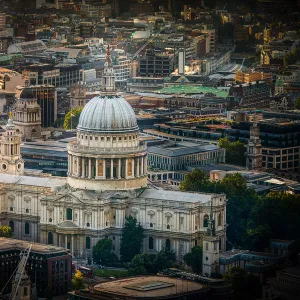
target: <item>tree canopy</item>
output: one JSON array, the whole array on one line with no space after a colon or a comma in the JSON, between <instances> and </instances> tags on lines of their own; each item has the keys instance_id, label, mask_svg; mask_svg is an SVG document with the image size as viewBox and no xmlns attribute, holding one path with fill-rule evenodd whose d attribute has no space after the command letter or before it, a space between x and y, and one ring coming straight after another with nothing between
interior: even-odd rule
<instances>
[{"instance_id":1,"label":"tree canopy","mask_svg":"<svg viewBox=\"0 0 300 300\"><path fill-rule=\"evenodd\" d=\"M144 231L143 227L139 224L137 222L136 218L130 216L126 218L125 224L122 230L122 233L120 249L121 258L123 262L128 262L132 260L135 255L140 253L141 248L144 236Z\"/></svg>"},{"instance_id":2,"label":"tree canopy","mask_svg":"<svg viewBox=\"0 0 300 300\"><path fill-rule=\"evenodd\" d=\"M294 103L294 108L298 110L300 109L300 98L297 98Z\"/></svg>"},{"instance_id":3,"label":"tree canopy","mask_svg":"<svg viewBox=\"0 0 300 300\"><path fill-rule=\"evenodd\" d=\"M65 115L64 122L64 129L68 129L69 130L76 129L77 125L78 126L80 115L83 109L84 108L73 108Z\"/></svg>"},{"instance_id":4,"label":"tree canopy","mask_svg":"<svg viewBox=\"0 0 300 300\"><path fill-rule=\"evenodd\" d=\"M8 226L0 226L0 237L5 237L9 238L12 237L13 233L12 228Z\"/></svg>"},{"instance_id":5,"label":"tree canopy","mask_svg":"<svg viewBox=\"0 0 300 300\"><path fill-rule=\"evenodd\" d=\"M251 250L263 251L269 245L269 239L300 239L300 221L299 217L300 205L300 195L294 195L281 192L272 192L267 195L258 195L254 190L247 187L247 181L238 173L228 175L223 179L217 182L210 182L208 177L203 171L195 169L191 174L187 175L179 188L187 191L208 192L225 193L227 200L226 214L227 232L227 241L229 247L240 247Z\"/></svg>"},{"instance_id":6,"label":"tree canopy","mask_svg":"<svg viewBox=\"0 0 300 300\"><path fill-rule=\"evenodd\" d=\"M175 252L164 249L162 249L162 250L155 254L151 254L145 253L135 255L134 257L128 265L129 273L133 275L137 275L154 274L167 268L169 268L173 266L175 261L176 261L176 257Z\"/></svg>"},{"instance_id":7,"label":"tree canopy","mask_svg":"<svg viewBox=\"0 0 300 300\"><path fill-rule=\"evenodd\" d=\"M113 247L111 239L103 238L105 239L100 239L93 247L93 260L98 264L108 264L116 262L118 260L117 256L113 253L112 252Z\"/></svg>"},{"instance_id":8,"label":"tree canopy","mask_svg":"<svg viewBox=\"0 0 300 300\"><path fill-rule=\"evenodd\" d=\"M209 192L211 188L211 183L208 176L202 171L198 169L194 169L194 170L186 175L185 180L181 183L180 188L181 190L188 191L194 191Z\"/></svg>"},{"instance_id":9,"label":"tree canopy","mask_svg":"<svg viewBox=\"0 0 300 300\"><path fill-rule=\"evenodd\" d=\"M218 140L218 146L225 149L226 151L226 160L228 163L245 166L246 160L245 151L246 153L245 144L240 141L237 141L231 142L228 137L226 137Z\"/></svg>"},{"instance_id":10,"label":"tree canopy","mask_svg":"<svg viewBox=\"0 0 300 300\"><path fill-rule=\"evenodd\" d=\"M192 267L193 272L197 273L201 273L202 271L202 257L203 251L202 247L198 246L194 246L191 250L191 252L186 254L183 258L185 262L188 266Z\"/></svg>"},{"instance_id":11,"label":"tree canopy","mask_svg":"<svg viewBox=\"0 0 300 300\"><path fill-rule=\"evenodd\" d=\"M259 278L251 274L250 274L244 269L237 267L232 267L229 272L224 275L223 279L229 282L231 285L233 293L233 300L241 300L239 299L252 300L259 299L261 296L261 287L260 283Z\"/></svg>"}]
</instances>

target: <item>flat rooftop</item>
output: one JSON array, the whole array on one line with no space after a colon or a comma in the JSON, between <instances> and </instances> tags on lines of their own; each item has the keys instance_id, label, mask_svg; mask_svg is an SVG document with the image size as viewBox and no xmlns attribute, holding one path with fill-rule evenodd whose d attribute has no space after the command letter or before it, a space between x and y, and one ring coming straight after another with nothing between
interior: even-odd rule
<instances>
[{"instance_id":1,"label":"flat rooftop","mask_svg":"<svg viewBox=\"0 0 300 300\"><path fill-rule=\"evenodd\" d=\"M164 88L157 91L158 93L163 94L213 94L219 97L223 97L224 98L228 97L228 92L220 89L196 85L191 85L185 84L187 85L176 85Z\"/></svg>"},{"instance_id":2,"label":"flat rooftop","mask_svg":"<svg viewBox=\"0 0 300 300\"><path fill-rule=\"evenodd\" d=\"M143 276L141 277L137 277L111 281L95 285L94 290L102 293L111 294L116 296L119 295L125 297L134 297L134 299L139 298L143 299L147 298L162 297L171 297L176 294L182 294L194 291L194 292L199 291L205 287L202 284L191 281L173 278L156 276Z\"/></svg>"},{"instance_id":3,"label":"flat rooftop","mask_svg":"<svg viewBox=\"0 0 300 300\"><path fill-rule=\"evenodd\" d=\"M199 144L187 142L182 142L170 143L166 142L166 143L159 145L151 146L149 145L148 149L148 153L152 154L156 154L164 156L173 157L182 156L200 153L208 152L212 151L216 151L220 149L217 145L209 144Z\"/></svg>"},{"instance_id":4,"label":"flat rooftop","mask_svg":"<svg viewBox=\"0 0 300 300\"><path fill-rule=\"evenodd\" d=\"M30 245L30 242L25 241L21 240L0 237L0 252L5 251L14 250L18 250L22 251ZM55 246L47 245L36 243L32 243L31 253L32 252L46 254L52 254L64 252L69 253L65 248L63 248Z\"/></svg>"}]
</instances>

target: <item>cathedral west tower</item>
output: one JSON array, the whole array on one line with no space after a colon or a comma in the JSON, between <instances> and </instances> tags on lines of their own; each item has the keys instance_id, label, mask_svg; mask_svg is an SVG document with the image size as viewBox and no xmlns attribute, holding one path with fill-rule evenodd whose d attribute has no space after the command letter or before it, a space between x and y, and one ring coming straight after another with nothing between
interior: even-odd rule
<instances>
[{"instance_id":1,"label":"cathedral west tower","mask_svg":"<svg viewBox=\"0 0 300 300\"><path fill-rule=\"evenodd\" d=\"M7 125L5 131L0 140L1 144L0 165L0 169L1 173L6 173L16 175L23 175L24 171L24 162L21 156L20 147L21 141L19 136L17 135L16 130L12 117L12 112L10 114Z\"/></svg>"}]
</instances>

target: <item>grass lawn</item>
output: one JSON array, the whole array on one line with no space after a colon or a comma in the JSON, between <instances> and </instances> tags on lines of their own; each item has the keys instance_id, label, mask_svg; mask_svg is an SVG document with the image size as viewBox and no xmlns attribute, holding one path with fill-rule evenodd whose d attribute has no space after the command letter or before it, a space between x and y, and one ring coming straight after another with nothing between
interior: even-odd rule
<instances>
[{"instance_id":1,"label":"grass lawn","mask_svg":"<svg viewBox=\"0 0 300 300\"><path fill-rule=\"evenodd\" d=\"M124 277L128 276L128 271L126 270L118 270L102 269L99 269L95 270L95 275L97 276L106 278L111 277L119 278L120 277Z\"/></svg>"}]
</instances>

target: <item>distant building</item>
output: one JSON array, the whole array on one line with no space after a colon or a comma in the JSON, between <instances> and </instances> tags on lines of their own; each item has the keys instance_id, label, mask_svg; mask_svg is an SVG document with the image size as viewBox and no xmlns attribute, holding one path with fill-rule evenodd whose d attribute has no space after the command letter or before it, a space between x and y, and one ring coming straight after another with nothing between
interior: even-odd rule
<instances>
[{"instance_id":1,"label":"distant building","mask_svg":"<svg viewBox=\"0 0 300 300\"><path fill-rule=\"evenodd\" d=\"M260 131L255 119L253 124L250 129L250 139L248 140L247 149L246 165L247 169L252 170L257 170L261 169L262 165L262 147L260 139Z\"/></svg>"},{"instance_id":2,"label":"distant building","mask_svg":"<svg viewBox=\"0 0 300 300\"><path fill-rule=\"evenodd\" d=\"M139 71L138 69L139 76L146 77L144 76L151 77L167 77L172 71L174 67L174 53L157 51L151 49L147 51L144 57L139 58Z\"/></svg>"},{"instance_id":3,"label":"distant building","mask_svg":"<svg viewBox=\"0 0 300 300\"><path fill-rule=\"evenodd\" d=\"M36 99L31 88L25 87L22 91L19 98L15 104L13 108L13 118L17 133L20 134L23 140L41 138L41 108Z\"/></svg>"},{"instance_id":4,"label":"distant building","mask_svg":"<svg viewBox=\"0 0 300 300\"><path fill-rule=\"evenodd\" d=\"M153 168L172 171L184 170L188 167L194 166L195 167L199 167L203 165L215 164L225 162L225 150L220 148L216 145L208 144L200 144L184 142L166 142L156 145L151 145L151 143L148 144L148 166Z\"/></svg>"},{"instance_id":5,"label":"distant building","mask_svg":"<svg viewBox=\"0 0 300 300\"><path fill-rule=\"evenodd\" d=\"M52 85L56 87L65 87L69 88L74 84L83 80L83 72L81 66L77 64L60 64L56 65L46 64L40 63L42 64L35 64L27 66L23 73L29 77L29 81L30 85Z\"/></svg>"},{"instance_id":6,"label":"distant building","mask_svg":"<svg viewBox=\"0 0 300 300\"><path fill-rule=\"evenodd\" d=\"M45 128L52 127L57 118L57 96L55 87L51 85L38 85L36 86L32 86L28 87L32 90L34 96L37 100L38 105L40 105L41 109L41 117L42 127Z\"/></svg>"},{"instance_id":7,"label":"distant building","mask_svg":"<svg viewBox=\"0 0 300 300\"><path fill-rule=\"evenodd\" d=\"M86 88L85 84L79 83L75 84L77 85L72 85L72 86L70 90L70 107L71 109L76 108L84 107L87 102L86 95Z\"/></svg>"},{"instance_id":8,"label":"distant building","mask_svg":"<svg viewBox=\"0 0 300 300\"><path fill-rule=\"evenodd\" d=\"M158 78L150 77L132 77L134 78L130 78L127 83L127 91L129 92L133 92L138 91L136 92L145 91L154 91L163 88L164 84L164 78L162 77L156 77Z\"/></svg>"},{"instance_id":9,"label":"distant building","mask_svg":"<svg viewBox=\"0 0 300 300\"><path fill-rule=\"evenodd\" d=\"M270 94L270 87L267 82L263 81L257 81L255 82L251 82L232 86L229 91L229 96L239 99L240 106L260 108L269 106Z\"/></svg>"},{"instance_id":10,"label":"distant building","mask_svg":"<svg viewBox=\"0 0 300 300\"><path fill-rule=\"evenodd\" d=\"M17 54L19 53L25 55L29 55L43 53L47 48L45 44L40 40L33 40L35 41L24 42L10 45L7 50L7 54Z\"/></svg>"},{"instance_id":11,"label":"distant building","mask_svg":"<svg viewBox=\"0 0 300 300\"><path fill-rule=\"evenodd\" d=\"M276 277L268 279L266 285L263 290L263 300L272 299L280 298L278 299L298 300L300 297L300 266L296 267L290 267L276 272Z\"/></svg>"},{"instance_id":12,"label":"distant building","mask_svg":"<svg viewBox=\"0 0 300 300\"><path fill-rule=\"evenodd\" d=\"M245 72L241 71L237 71L235 74L235 79L237 83L246 83L260 81L268 79L271 79L272 75L273 74L270 74L262 72L254 72L256 71L250 72L252 71Z\"/></svg>"}]
</instances>

